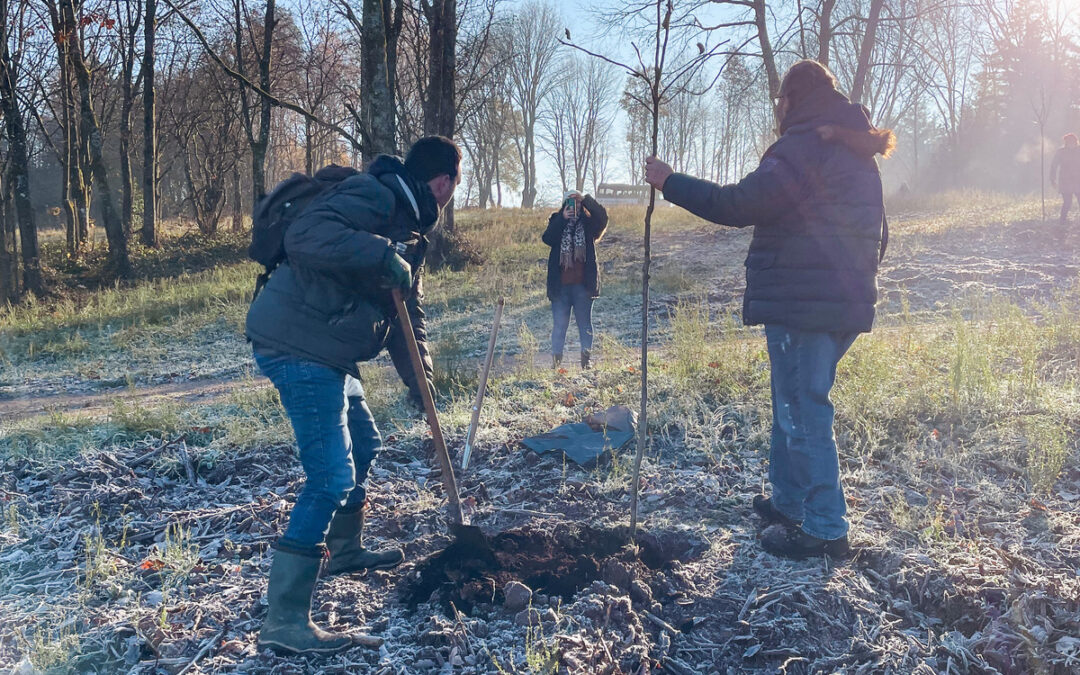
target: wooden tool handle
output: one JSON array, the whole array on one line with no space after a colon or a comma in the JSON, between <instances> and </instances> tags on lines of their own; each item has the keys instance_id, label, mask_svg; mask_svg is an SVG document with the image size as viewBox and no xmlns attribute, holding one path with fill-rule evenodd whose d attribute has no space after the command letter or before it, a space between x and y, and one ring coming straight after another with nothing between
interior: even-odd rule
<instances>
[{"instance_id":1,"label":"wooden tool handle","mask_svg":"<svg viewBox=\"0 0 1080 675\"><path fill-rule=\"evenodd\" d=\"M497 302L495 316L489 341L488 349L478 388L477 395L473 407L469 430L466 438L465 449L462 459L462 469L467 468L471 452L472 444L477 429L483 401L486 391L487 381L492 363L502 314L504 306L504 298L500 297Z\"/></svg>"},{"instance_id":2,"label":"wooden tool handle","mask_svg":"<svg viewBox=\"0 0 1080 675\"><path fill-rule=\"evenodd\" d=\"M404 338L411 358L432 436L436 454L441 466L444 487L447 493L452 521L459 526L465 524L455 477L439 422L433 398L406 305L400 289L395 288L391 290Z\"/></svg>"}]
</instances>

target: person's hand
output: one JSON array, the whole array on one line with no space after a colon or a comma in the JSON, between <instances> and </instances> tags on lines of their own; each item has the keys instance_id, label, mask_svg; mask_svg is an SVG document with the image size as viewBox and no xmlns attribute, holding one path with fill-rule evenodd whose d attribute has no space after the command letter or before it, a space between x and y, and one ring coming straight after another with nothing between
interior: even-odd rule
<instances>
[{"instance_id":1,"label":"person's hand","mask_svg":"<svg viewBox=\"0 0 1080 675\"><path fill-rule=\"evenodd\" d=\"M408 291L412 285L412 270L410 265L397 253L393 249L389 249L384 259L383 264L384 280L392 287L396 287L400 288L404 291Z\"/></svg>"},{"instance_id":2,"label":"person's hand","mask_svg":"<svg viewBox=\"0 0 1080 675\"><path fill-rule=\"evenodd\" d=\"M674 173L673 169L666 163L655 157L651 156L646 158L645 163L645 179L647 183L657 189L662 191L667 179Z\"/></svg>"}]
</instances>

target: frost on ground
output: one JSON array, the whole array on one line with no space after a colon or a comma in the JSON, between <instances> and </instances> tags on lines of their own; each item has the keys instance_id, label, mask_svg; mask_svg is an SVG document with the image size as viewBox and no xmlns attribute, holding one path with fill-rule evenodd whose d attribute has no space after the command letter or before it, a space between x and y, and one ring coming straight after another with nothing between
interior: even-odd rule
<instances>
[{"instance_id":1,"label":"frost on ground","mask_svg":"<svg viewBox=\"0 0 1080 675\"><path fill-rule=\"evenodd\" d=\"M629 466L624 452L592 471L522 451L519 439L638 396L637 355L626 340L607 340L590 373L537 371L533 361L504 360L493 380L471 467L460 476L466 512L490 539L490 559L451 555L442 487L422 421L404 411L400 389L377 370L365 381L387 443L371 474L370 542L403 546L408 561L396 570L322 580L313 606L316 622L378 639L329 658L281 658L256 648L272 549L303 479L272 391L245 380L229 392L174 408L112 403L102 421L55 415L4 429L0 475L0 672L203 673L490 673L495 672L672 673L1071 673L1080 669L1080 478L1075 446L1080 410L1074 382L1080 354L1071 234L1042 231L1032 222L944 230L928 217L898 229L882 279L885 307L881 331L860 340L845 362L837 390L838 432L856 555L849 561L784 562L761 552L749 500L763 489L768 441L768 367L759 335L731 327L723 315L738 298L741 233L685 232L659 236L660 287L653 310L664 332L652 372L651 449L643 467L640 536L628 542ZM460 450L473 390L450 383L439 398L453 452ZM615 233L608 309L631 308L632 283L619 291L614 278L635 266L628 237ZM453 316L449 299L434 314L435 340L455 326L486 336L487 307ZM713 311L699 321L684 300L707 293ZM965 302L967 291L996 296L989 311ZM529 332L506 329L507 342L524 354ZM543 306L526 318L541 335Z\"/></svg>"},{"instance_id":2,"label":"frost on ground","mask_svg":"<svg viewBox=\"0 0 1080 675\"><path fill-rule=\"evenodd\" d=\"M1080 628L1080 519L1077 514L1080 472L1072 468L1054 497L1025 504L1014 495L952 477L922 494L905 488L905 472L898 467L847 466L858 553L851 562L783 562L759 551L749 500L761 487L762 461L755 450L732 453L717 461L667 445L645 465L642 533L633 547L624 539L628 496L625 483L506 447L484 447L461 480L470 516L491 538L497 563L476 569L438 559L448 544L441 486L422 442L391 442L373 471L372 540L403 544L408 562L398 570L324 580L314 603L316 621L341 630L358 630L385 640L381 648L357 647L333 658L279 658L255 648L271 551L301 478L288 446L269 447L207 461L182 438L89 451L61 471L23 458L6 462L2 487L11 522L4 532L0 589L0 665L10 668L25 659L42 670L153 673L206 672L622 672L845 672L1070 672L1077 664ZM931 514L924 529L896 528L897 510Z\"/></svg>"}]
</instances>

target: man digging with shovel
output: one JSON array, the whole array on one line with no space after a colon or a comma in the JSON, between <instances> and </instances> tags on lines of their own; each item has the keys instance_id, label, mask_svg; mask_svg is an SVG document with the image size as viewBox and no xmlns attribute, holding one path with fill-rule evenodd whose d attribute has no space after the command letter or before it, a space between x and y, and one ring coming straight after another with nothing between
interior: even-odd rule
<instances>
[{"instance_id":1,"label":"man digging with shovel","mask_svg":"<svg viewBox=\"0 0 1080 675\"><path fill-rule=\"evenodd\" d=\"M329 554L328 573L334 574L395 567L405 560L401 550L375 551L362 546L367 474L382 441L364 397L357 364L375 358L385 347L415 401L430 390L431 363L426 348L420 272L430 231L460 181L460 149L445 137L425 137L414 144L403 161L387 155L377 157L365 173L334 166L338 174L346 174L307 203L283 231L285 261L278 266L250 306L246 328L258 367L276 386L294 430L306 481L296 500L284 535L276 542L267 593L269 609L259 636L259 645L279 652L302 654L334 652L352 646L351 636L323 631L312 622L309 609L325 546ZM399 326L391 289L402 290L428 382L418 381L404 333Z\"/></svg>"}]
</instances>

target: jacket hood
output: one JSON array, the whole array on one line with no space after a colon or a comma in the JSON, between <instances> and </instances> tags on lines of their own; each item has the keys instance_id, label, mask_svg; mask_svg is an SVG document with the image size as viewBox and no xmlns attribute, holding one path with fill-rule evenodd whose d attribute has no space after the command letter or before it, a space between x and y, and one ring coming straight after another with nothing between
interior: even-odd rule
<instances>
[{"instance_id":1,"label":"jacket hood","mask_svg":"<svg viewBox=\"0 0 1080 675\"><path fill-rule=\"evenodd\" d=\"M399 207L405 208L407 212L417 217L421 233L425 234L438 222L439 208L435 198L428 184L417 179L408 170L401 159L395 156L382 154L377 156L368 167L368 173L375 177L395 194Z\"/></svg>"},{"instance_id":2,"label":"jacket hood","mask_svg":"<svg viewBox=\"0 0 1080 675\"><path fill-rule=\"evenodd\" d=\"M868 111L864 106L849 102L846 96L834 90L822 87L811 92L787 114L781 124L780 130L782 134L816 131L824 140L844 144L857 156L870 157L879 154L888 157L895 145L895 136L891 130L875 128L870 121Z\"/></svg>"}]
</instances>

